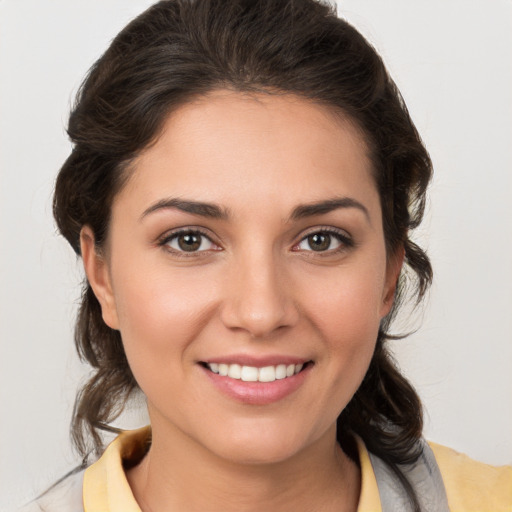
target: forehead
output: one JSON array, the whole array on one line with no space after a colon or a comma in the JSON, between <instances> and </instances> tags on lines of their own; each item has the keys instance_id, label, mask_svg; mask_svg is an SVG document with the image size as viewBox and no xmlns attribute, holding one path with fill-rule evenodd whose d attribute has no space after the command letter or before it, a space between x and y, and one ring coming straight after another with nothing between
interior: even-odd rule
<instances>
[{"instance_id":1,"label":"forehead","mask_svg":"<svg viewBox=\"0 0 512 512\"><path fill-rule=\"evenodd\" d=\"M360 130L347 118L336 111L294 95L246 94L223 90L212 93L184 105L169 115L156 142L146 149L132 162L130 178L114 203L130 194L141 206L158 200L165 196L192 198L224 204L231 208L244 207L249 201L291 209L297 201L304 203L321 200L329 196L357 196L357 200L378 201L367 144Z\"/></svg>"}]
</instances>

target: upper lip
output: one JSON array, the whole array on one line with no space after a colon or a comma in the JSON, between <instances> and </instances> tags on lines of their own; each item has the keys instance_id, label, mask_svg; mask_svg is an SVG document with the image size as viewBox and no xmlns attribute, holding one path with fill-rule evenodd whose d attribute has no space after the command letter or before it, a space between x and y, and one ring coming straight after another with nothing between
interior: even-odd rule
<instances>
[{"instance_id":1,"label":"upper lip","mask_svg":"<svg viewBox=\"0 0 512 512\"><path fill-rule=\"evenodd\" d=\"M293 364L304 364L312 359L287 355L271 355L259 356L244 354L232 354L222 356L209 358L202 361L201 362L208 364L214 363L219 364L238 364L241 366L261 367L272 366L276 366L280 364L284 364L288 365Z\"/></svg>"}]
</instances>

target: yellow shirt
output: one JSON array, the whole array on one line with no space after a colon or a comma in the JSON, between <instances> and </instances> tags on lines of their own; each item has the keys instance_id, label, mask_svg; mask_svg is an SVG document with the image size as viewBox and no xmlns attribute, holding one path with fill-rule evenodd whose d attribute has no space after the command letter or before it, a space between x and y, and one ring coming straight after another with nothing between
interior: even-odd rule
<instances>
[{"instance_id":1,"label":"yellow shirt","mask_svg":"<svg viewBox=\"0 0 512 512\"><path fill-rule=\"evenodd\" d=\"M512 512L512 466L495 467L477 462L462 454L434 443L429 443L434 454L442 475L451 512ZM123 461L138 461L143 456L150 432L149 426L142 429L122 433L109 445L100 459L84 471L82 492L84 512L142 512L134 498L124 472ZM363 442L358 441L358 451L362 478L358 512L382 512L377 483L368 452ZM63 493L57 491L56 500L51 497L52 491L37 504L44 505L49 512L69 511L76 508L71 502L73 494L80 501L80 493L68 489ZM33 509L29 506L23 511L40 510L35 503ZM65 500L69 500L66 507Z\"/></svg>"}]
</instances>

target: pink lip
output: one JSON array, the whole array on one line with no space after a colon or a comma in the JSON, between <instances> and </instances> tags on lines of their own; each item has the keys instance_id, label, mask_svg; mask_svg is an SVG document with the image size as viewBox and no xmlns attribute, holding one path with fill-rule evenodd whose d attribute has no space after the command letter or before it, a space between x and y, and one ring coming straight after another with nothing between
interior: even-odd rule
<instances>
[{"instance_id":1,"label":"pink lip","mask_svg":"<svg viewBox=\"0 0 512 512\"><path fill-rule=\"evenodd\" d=\"M242 403L253 405L265 405L273 403L283 399L293 393L303 384L309 373L313 365L308 365L300 372L290 377L265 383L259 382L247 382L214 373L202 365L201 368L212 383L217 389L230 398ZM252 362L250 366L261 366ZM271 365L266 362L260 367ZM225 362L232 359L223 359L224 363ZM208 362L216 362L213 359ZM279 360L284 364L283 359ZM238 360L232 363L238 363Z\"/></svg>"}]
</instances>

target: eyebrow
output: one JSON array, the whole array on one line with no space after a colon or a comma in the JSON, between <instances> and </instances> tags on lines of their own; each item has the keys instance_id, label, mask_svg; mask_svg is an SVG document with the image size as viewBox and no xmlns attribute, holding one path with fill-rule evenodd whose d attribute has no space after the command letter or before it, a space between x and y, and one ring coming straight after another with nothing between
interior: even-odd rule
<instances>
[{"instance_id":1,"label":"eyebrow","mask_svg":"<svg viewBox=\"0 0 512 512\"><path fill-rule=\"evenodd\" d=\"M293 220L297 220L316 215L322 215L341 208L355 208L363 212L369 222L371 223L368 210L361 202L349 197L340 197L297 206L293 211L290 218Z\"/></svg>"},{"instance_id":2,"label":"eyebrow","mask_svg":"<svg viewBox=\"0 0 512 512\"><path fill-rule=\"evenodd\" d=\"M229 216L228 210L212 203L176 198L167 198L158 201L146 209L141 216L140 220L154 212L166 209L177 209L184 212L208 218L226 220ZM356 208L363 212L370 223L370 217L367 209L361 202L349 197L340 197L297 206L291 213L290 220L298 220L313 216L326 214L332 211L343 208Z\"/></svg>"},{"instance_id":3,"label":"eyebrow","mask_svg":"<svg viewBox=\"0 0 512 512\"><path fill-rule=\"evenodd\" d=\"M144 211L140 218L142 220L151 213L165 209L177 209L184 212L209 218L218 219L227 219L228 215L227 210L222 208L217 205L210 203L188 200L177 198L167 198L156 202Z\"/></svg>"}]
</instances>

